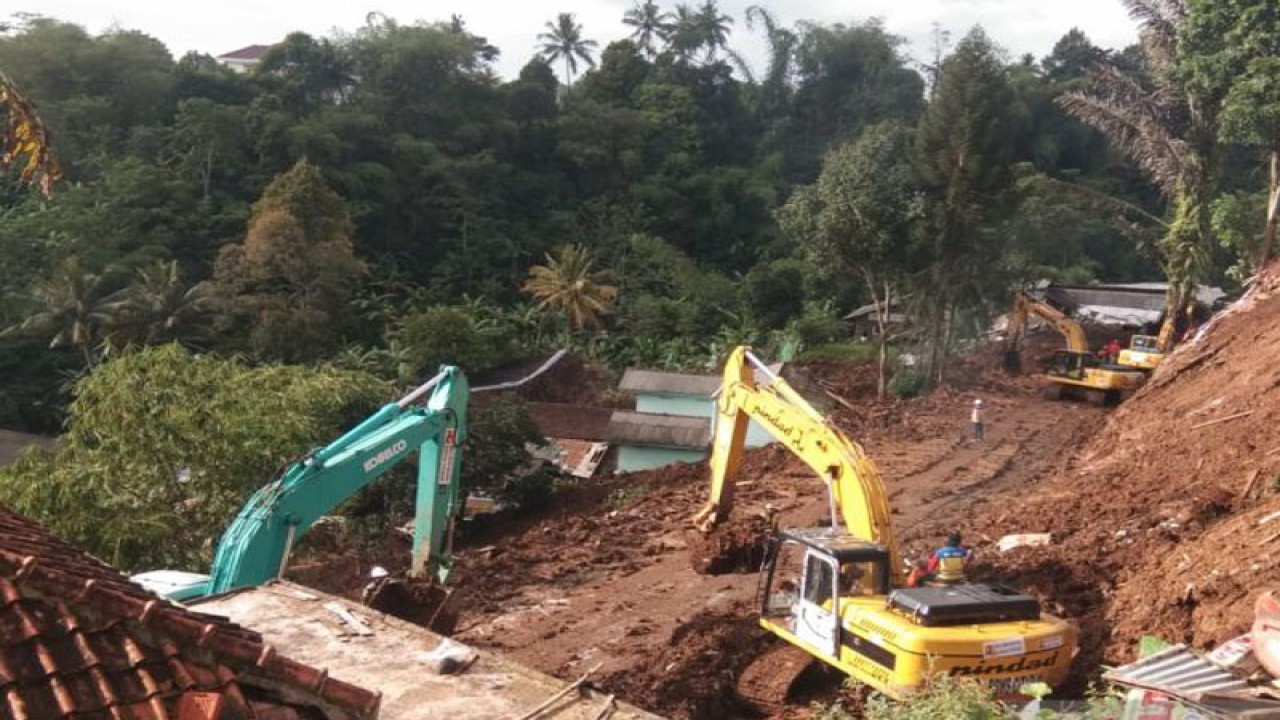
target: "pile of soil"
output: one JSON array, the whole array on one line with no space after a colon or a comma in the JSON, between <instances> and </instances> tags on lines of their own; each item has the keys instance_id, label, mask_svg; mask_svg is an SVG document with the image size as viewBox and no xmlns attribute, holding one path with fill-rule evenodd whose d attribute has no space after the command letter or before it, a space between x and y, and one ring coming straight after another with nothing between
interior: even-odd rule
<instances>
[{"instance_id":1,"label":"pile of soil","mask_svg":"<svg viewBox=\"0 0 1280 720\"><path fill-rule=\"evenodd\" d=\"M687 533L690 562L695 572L708 575L757 572L764 563L771 528L766 518L757 514L733 519L716 527L707 533L692 530Z\"/></svg>"},{"instance_id":2,"label":"pile of soil","mask_svg":"<svg viewBox=\"0 0 1280 720\"><path fill-rule=\"evenodd\" d=\"M990 557L990 570L1036 590L1055 610L1079 622L1083 636L1079 668L1092 673L1100 664L1134 660L1138 638L1148 634L1207 648L1248 630L1257 593L1280 585L1280 566L1271 560L1280 537L1280 517L1269 519L1280 507L1280 365L1273 360L1280 354L1280 281L1265 278L1242 300L1206 327L1199 340L1177 349L1154 374L1150 383L1108 417L1103 427L1068 467L1027 496L1008 498L974 521L977 530L992 537L1019 532L1054 532L1055 545Z\"/></svg>"},{"instance_id":3,"label":"pile of soil","mask_svg":"<svg viewBox=\"0 0 1280 720\"><path fill-rule=\"evenodd\" d=\"M769 646L771 637L748 614L748 607L738 606L728 612L702 613L683 623L659 651L651 656L648 663L612 674L603 679L602 685L623 697L645 698L648 709L667 717L695 720L716 720L737 715L741 711L734 695L736 680L743 668Z\"/></svg>"}]
</instances>

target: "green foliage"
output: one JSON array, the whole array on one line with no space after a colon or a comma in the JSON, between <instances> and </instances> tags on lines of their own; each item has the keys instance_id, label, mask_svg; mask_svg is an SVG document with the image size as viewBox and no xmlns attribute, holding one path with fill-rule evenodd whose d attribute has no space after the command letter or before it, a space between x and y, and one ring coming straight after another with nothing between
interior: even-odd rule
<instances>
[{"instance_id":1,"label":"green foliage","mask_svg":"<svg viewBox=\"0 0 1280 720\"><path fill-rule=\"evenodd\" d=\"M392 335L396 345L400 350L400 376L404 378L427 377L434 374L442 364L457 364L467 373L474 374L494 367L508 359L504 351L504 337L481 327L470 313L461 307L438 306L428 308L404 318Z\"/></svg>"},{"instance_id":2,"label":"green foliage","mask_svg":"<svg viewBox=\"0 0 1280 720\"><path fill-rule=\"evenodd\" d=\"M804 313L788 325L787 332L797 338L803 347L820 346L848 338L849 329L830 303L820 303L810 302L805 305Z\"/></svg>"},{"instance_id":3,"label":"green foliage","mask_svg":"<svg viewBox=\"0 0 1280 720\"><path fill-rule=\"evenodd\" d=\"M168 566L200 568L210 560L211 544L250 494L287 462L335 437L342 428L369 411L390 392L386 385L366 375L344 371L272 365L250 367L238 361L192 355L174 344L128 354L103 364L75 384L65 432L55 453L35 454L0 472L0 502L39 520L59 536L125 569Z\"/></svg>"},{"instance_id":4,"label":"green foliage","mask_svg":"<svg viewBox=\"0 0 1280 720\"><path fill-rule=\"evenodd\" d=\"M548 475L530 469L531 458L525 445L542 445L546 442L530 417L526 405L517 395L504 394L472 410L468 437L462 468L463 487L469 491L479 490L493 494L505 501L520 505L536 505L548 499L552 488Z\"/></svg>"},{"instance_id":5,"label":"green foliage","mask_svg":"<svg viewBox=\"0 0 1280 720\"><path fill-rule=\"evenodd\" d=\"M900 368L889 380L887 388L889 392L898 397L908 398L921 395L928 388L928 378L917 370L906 368Z\"/></svg>"},{"instance_id":6,"label":"green foliage","mask_svg":"<svg viewBox=\"0 0 1280 720\"><path fill-rule=\"evenodd\" d=\"M868 720L934 720L938 718L952 718L956 720L1003 720L1008 714L1006 707L992 698L990 691L982 682L969 678L959 678L948 675L939 675L931 680L927 688L913 696L909 702L896 702L880 696L874 696L868 700L864 717Z\"/></svg>"},{"instance_id":7,"label":"green foliage","mask_svg":"<svg viewBox=\"0 0 1280 720\"><path fill-rule=\"evenodd\" d=\"M255 208L244 242L222 247L215 269L215 292L220 295L227 315L236 321L255 357L300 362L317 359L336 349L347 320L349 301L355 289L355 280L366 268L355 258L351 238L351 222L342 199L327 186L317 168L304 160L272 181Z\"/></svg>"},{"instance_id":8,"label":"green foliage","mask_svg":"<svg viewBox=\"0 0 1280 720\"><path fill-rule=\"evenodd\" d=\"M743 289L748 307L757 325L764 330L780 329L802 312L805 298L804 289L808 265L796 260L780 260L770 263L757 265L744 278Z\"/></svg>"}]
</instances>

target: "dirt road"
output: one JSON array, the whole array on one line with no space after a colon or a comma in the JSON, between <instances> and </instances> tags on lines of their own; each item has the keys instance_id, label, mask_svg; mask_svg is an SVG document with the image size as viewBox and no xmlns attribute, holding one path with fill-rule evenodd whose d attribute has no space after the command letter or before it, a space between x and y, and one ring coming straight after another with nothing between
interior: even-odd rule
<instances>
[{"instance_id":1,"label":"dirt road","mask_svg":"<svg viewBox=\"0 0 1280 720\"><path fill-rule=\"evenodd\" d=\"M700 466L680 466L615 478L599 486L571 490L557 508L512 527L492 530L462 552L462 584L470 594L458 635L465 642L500 650L515 660L567 679L600 662L604 686L638 705L672 717L725 717L731 712L726 700L734 675L763 645L750 619L755 575L703 576L692 571L685 541L690 518L706 497L706 470ZM1034 492L1037 483L1054 472L1103 419L1102 409L1041 400L1029 382L980 389L987 408L988 433L984 442L968 440L967 410L975 393L944 389L930 397L898 404L874 418L844 418L878 464L890 493L896 530L907 555L927 553L950 528L965 528L965 519L995 498ZM773 446L750 453L743 472L735 517L760 512L767 502L780 510L783 526L813 525L823 519L827 504L821 483L785 450ZM999 538L974 538L977 550Z\"/></svg>"}]
</instances>

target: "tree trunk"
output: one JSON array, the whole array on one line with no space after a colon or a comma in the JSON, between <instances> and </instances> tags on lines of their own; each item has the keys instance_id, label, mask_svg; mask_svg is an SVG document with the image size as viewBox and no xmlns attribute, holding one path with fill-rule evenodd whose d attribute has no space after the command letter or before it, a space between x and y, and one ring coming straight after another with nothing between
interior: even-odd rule
<instances>
[{"instance_id":1,"label":"tree trunk","mask_svg":"<svg viewBox=\"0 0 1280 720\"><path fill-rule=\"evenodd\" d=\"M870 293L879 334L878 341L878 365L877 398L882 400L885 396L887 385L886 379L887 359L887 329L889 308L891 304L890 284L885 281L883 300L881 299L873 273L866 266L859 269Z\"/></svg>"},{"instance_id":2,"label":"tree trunk","mask_svg":"<svg viewBox=\"0 0 1280 720\"><path fill-rule=\"evenodd\" d=\"M1277 231L1280 226L1280 151L1273 150L1270 155L1269 164L1269 180L1267 217L1258 264L1259 270L1265 267L1271 258Z\"/></svg>"}]
</instances>

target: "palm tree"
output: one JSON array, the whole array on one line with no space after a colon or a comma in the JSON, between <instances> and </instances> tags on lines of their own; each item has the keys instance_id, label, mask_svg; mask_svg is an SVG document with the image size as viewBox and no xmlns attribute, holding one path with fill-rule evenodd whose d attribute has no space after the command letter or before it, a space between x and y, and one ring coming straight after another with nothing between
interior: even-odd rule
<instances>
[{"instance_id":1,"label":"palm tree","mask_svg":"<svg viewBox=\"0 0 1280 720\"><path fill-rule=\"evenodd\" d=\"M563 61L566 74L566 86L571 86L580 60L590 67L595 67L595 62L591 54L597 47L596 41L582 38L582 26L575 22L573 13L559 13L556 22L547 22L545 26L547 31L538 35L541 44L539 53L549 62Z\"/></svg>"},{"instance_id":2,"label":"palm tree","mask_svg":"<svg viewBox=\"0 0 1280 720\"><path fill-rule=\"evenodd\" d=\"M708 62L714 60L717 51L726 47L731 25L733 21L731 17L721 13L715 0L705 0L699 8L696 17L696 23L701 39L701 46L706 46L706 58Z\"/></svg>"},{"instance_id":3,"label":"palm tree","mask_svg":"<svg viewBox=\"0 0 1280 720\"><path fill-rule=\"evenodd\" d=\"M52 152L47 130L29 100L4 73L0 72L0 110L4 111L7 117L4 130L0 137L0 168L7 168L25 156L26 160L21 166L19 177L20 184L36 184L46 196L51 194L53 184L62 177L62 171Z\"/></svg>"},{"instance_id":4,"label":"palm tree","mask_svg":"<svg viewBox=\"0 0 1280 720\"><path fill-rule=\"evenodd\" d=\"M672 28L667 37L669 50L679 59L686 62L702 47L704 41L699 24L699 16L691 7L685 4L677 4L671 22Z\"/></svg>"},{"instance_id":5,"label":"palm tree","mask_svg":"<svg viewBox=\"0 0 1280 720\"><path fill-rule=\"evenodd\" d=\"M758 108L762 116L772 117L786 109L791 89L791 81L795 59L795 53L799 38L795 32L779 25L774 16L766 9L758 5L747 6L745 14L747 30L754 30L757 23L762 27L769 46L769 61L765 75L758 84ZM729 51L729 56L750 85L757 85L755 75L743 58L733 51Z\"/></svg>"},{"instance_id":6,"label":"palm tree","mask_svg":"<svg viewBox=\"0 0 1280 720\"><path fill-rule=\"evenodd\" d=\"M103 292L104 284L102 276L85 270L77 257L71 256L60 264L53 277L34 290L34 297L43 309L27 319L15 329L49 335L51 348L69 345L80 347L87 366L91 368L94 364L91 348L97 344L102 331L111 321L110 309Z\"/></svg>"},{"instance_id":7,"label":"palm tree","mask_svg":"<svg viewBox=\"0 0 1280 720\"><path fill-rule=\"evenodd\" d=\"M567 315L572 328L576 330L586 327L599 328L601 316L607 313L618 292L617 287L605 283L610 279L608 271L593 271L595 257L582 245L565 245L557 249L554 256L547 254L545 264L532 267L522 289L536 300L539 308L561 310Z\"/></svg>"},{"instance_id":8,"label":"palm tree","mask_svg":"<svg viewBox=\"0 0 1280 720\"><path fill-rule=\"evenodd\" d=\"M634 29L630 37L636 41L650 60L655 56L655 40L666 40L674 29L672 14L664 11L652 0L646 0L642 3L638 1L624 14L623 23Z\"/></svg>"},{"instance_id":9,"label":"palm tree","mask_svg":"<svg viewBox=\"0 0 1280 720\"><path fill-rule=\"evenodd\" d=\"M1207 275L1211 246L1208 224L1215 177L1218 121L1213 108L1199 106L1173 72L1177 57L1178 31L1188 11L1186 0L1124 0L1132 17L1139 22L1143 51L1153 87L1113 66L1103 65L1095 72L1089 90L1068 92L1058 100L1067 112L1100 130L1154 182L1172 205L1172 218L1161 241L1162 262L1171 287L1165 311L1170 319L1176 316L1192 298L1192 288Z\"/></svg>"},{"instance_id":10,"label":"palm tree","mask_svg":"<svg viewBox=\"0 0 1280 720\"><path fill-rule=\"evenodd\" d=\"M149 266L137 269L135 283L108 298L107 309L118 331L125 337L149 344L179 340L195 341L206 337L210 329L211 287L206 281L189 286L182 279L177 261L164 262L158 261Z\"/></svg>"}]
</instances>

